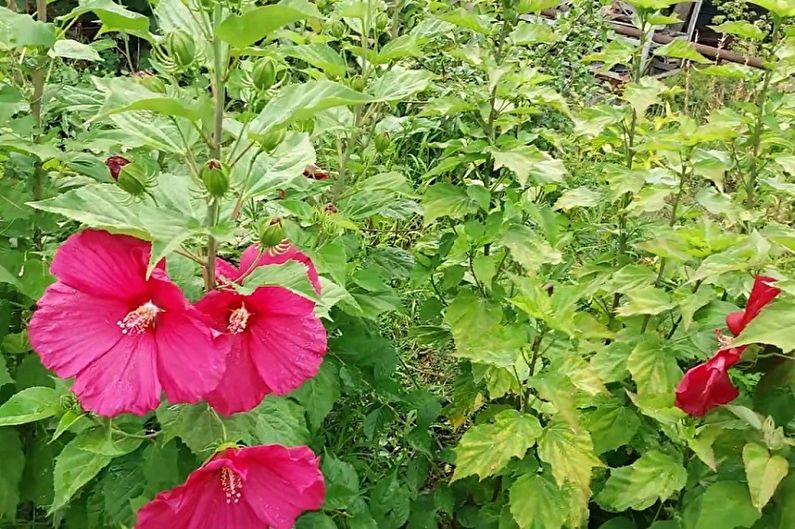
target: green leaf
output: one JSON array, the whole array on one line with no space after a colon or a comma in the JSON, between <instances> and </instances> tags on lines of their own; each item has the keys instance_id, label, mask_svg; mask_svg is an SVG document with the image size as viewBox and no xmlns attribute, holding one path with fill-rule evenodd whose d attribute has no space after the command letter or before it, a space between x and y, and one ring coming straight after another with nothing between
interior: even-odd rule
<instances>
[{"instance_id":1,"label":"green leaf","mask_svg":"<svg viewBox=\"0 0 795 529\"><path fill-rule=\"evenodd\" d=\"M466 214L477 211L478 207L478 203L468 195L465 188L446 183L436 183L428 188L423 198L422 205L424 212L424 224L427 225L439 218L448 217L455 219L464 217Z\"/></svg>"},{"instance_id":2,"label":"green leaf","mask_svg":"<svg viewBox=\"0 0 795 529\"><path fill-rule=\"evenodd\" d=\"M577 487L584 493L590 493L591 468L604 466L594 452L591 439L586 430L574 431L568 423L556 418L547 424L539 441L538 452L540 459L551 466L553 477L560 488L567 482L571 483Z\"/></svg>"},{"instance_id":3,"label":"green leaf","mask_svg":"<svg viewBox=\"0 0 795 529\"><path fill-rule=\"evenodd\" d=\"M268 395L258 407L245 414L238 414L225 420L230 440L240 440L249 445L264 444L281 444L287 446L297 446L307 444L311 438L307 429L305 413L302 406L288 398Z\"/></svg>"},{"instance_id":4,"label":"green leaf","mask_svg":"<svg viewBox=\"0 0 795 529\"><path fill-rule=\"evenodd\" d=\"M59 410L59 394L56 390L46 387L31 387L21 391L10 398L0 407L0 426L18 425L41 420L56 415Z\"/></svg>"},{"instance_id":5,"label":"green leaf","mask_svg":"<svg viewBox=\"0 0 795 529\"><path fill-rule=\"evenodd\" d=\"M616 38L608 43L600 52L587 55L581 60L586 63L595 62L599 62L603 63L600 71L608 71L619 64L624 65L629 65L635 47L625 39L621 38Z\"/></svg>"},{"instance_id":6,"label":"green leaf","mask_svg":"<svg viewBox=\"0 0 795 529\"><path fill-rule=\"evenodd\" d=\"M510 510L513 517L521 529L560 529L567 520L569 508L567 498L554 482L542 475L536 474L525 474L515 481L510 490Z\"/></svg>"},{"instance_id":7,"label":"green leaf","mask_svg":"<svg viewBox=\"0 0 795 529\"><path fill-rule=\"evenodd\" d=\"M90 12L92 12L98 16L102 24L99 34L115 31L124 32L150 41L154 40L149 31L149 18L142 14L131 11L120 5L108 0L81 0L78 5L69 14L62 16L63 19L70 20Z\"/></svg>"},{"instance_id":8,"label":"green leaf","mask_svg":"<svg viewBox=\"0 0 795 529\"><path fill-rule=\"evenodd\" d=\"M317 512L312 512L304 515L299 518L296 523L295 529L338 529L338 527L330 516Z\"/></svg>"},{"instance_id":9,"label":"green leaf","mask_svg":"<svg viewBox=\"0 0 795 529\"><path fill-rule=\"evenodd\" d=\"M372 64L387 64L406 57L418 57L422 55L422 51L419 44L425 40L419 38L415 35L409 34L401 35L390 41L379 50L371 59Z\"/></svg>"},{"instance_id":10,"label":"green leaf","mask_svg":"<svg viewBox=\"0 0 795 529\"><path fill-rule=\"evenodd\" d=\"M655 50L654 54L658 56L662 56L687 60L700 64L710 64L711 61L698 52L692 44L683 39L675 39L669 43Z\"/></svg>"},{"instance_id":11,"label":"green leaf","mask_svg":"<svg viewBox=\"0 0 795 529\"><path fill-rule=\"evenodd\" d=\"M53 25L49 24L33 19L30 15L15 13L4 7L0 7L0 43L4 44L4 48L42 47L49 48L55 44L55 35Z\"/></svg>"},{"instance_id":12,"label":"green leaf","mask_svg":"<svg viewBox=\"0 0 795 529\"><path fill-rule=\"evenodd\" d=\"M144 494L146 482L140 461L136 459L125 459L118 463L114 461L110 466L100 481L98 488L102 491L105 518L114 525L125 524L129 526L134 525L135 515L130 503L130 499Z\"/></svg>"},{"instance_id":13,"label":"green leaf","mask_svg":"<svg viewBox=\"0 0 795 529\"><path fill-rule=\"evenodd\" d=\"M512 258L520 264L526 269L535 273L542 264L557 264L562 262L563 257L561 253L544 240L532 229L525 225L513 225L506 231L501 240L502 243L510 250Z\"/></svg>"},{"instance_id":14,"label":"green leaf","mask_svg":"<svg viewBox=\"0 0 795 529\"><path fill-rule=\"evenodd\" d=\"M340 383L336 365L327 360L322 365L317 375L291 394L306 410L310 425L313 431L319 430L325 418L333 408L335 401L340 397Z\"/></svg>"},{"instance_id":15,"label":"green leaf","mask_svg":"<svg viewBox=\"0 0 795 529\"><path fill-rule=\"evenodd\" d=\"M543 10L557 7L561 4L559 0L519 0L517 7L517 11L521 13L537 13Z\"/></svg>"},{"instance_id":16,"label":"green leaf","mask_svg":"<svg viewBox=\"0 0 795 529\"><path fill-rule=\"evenodd\" d=\"M75 437L69 444L80 449L94 454L111 457L115 457L122 456L134 451L144 440L135 437L123 436L115 439L108 434L108 429L98 427L91 430L82 432Z\"/></svg>"},{"instance_id":17,"label":"green leaf","mask_svg":"<svg viewBox=\"0 0 795 529\"><path fill-rule=\"evenodd\" d=\"M629 444L642 425L640 418L634 410L617 399L612 399L604 403L600 402L596 409L588 413L586 425L591 435L595 452L601 454L608 452Z\"/></svg>"},{"instance_id":18,"label":"green leaf","mask_svg":"<svg viewBox=\"0 0 795 529\"><path fill-rule=\"evenodd\" d=\"M510 367L514 365L520 353L520 349L527 344L527 334L522 327L502 323L503 311L501 304L479 297L468 291L462 291L448 306L445 319L451 329L456 346L454 353L457 357L466 358L476 362L502 367Z\"/></svg>"},{"instance_id":19,"label":"green leaf","mask_svg":"<svg viewBox=\"0 0 795 529\"><path fill-rule=\"evenodd\" d=\"M743 449L742 455L751 499L754 506L761 512L773 496L779 484L789 473L789 464L786 459L778 455L771 456L766 448L756 443L747 443Z\"/></svg>"},{"instance_id":20,"label":"green leaf","mask_svg":"<svg viewBox=\"0 0 795 529\"><path fill-rule=\"evenodd\" d=\"M629 299L627 303L619 307L616 313L623 317L641 315L655 315L675 307L676 305L672 300L670 295L666 291L650 286L645 286L629 290L626 294Z\"/></svg>"},{"instance_id":21,"label":"green leaf","mask_svg":"<svg viewBox=\"0 0 795 529\"><path fill-rule=\"evenodd\" d=\"M307 13L287 6L278 4L262 6L246 11L241 14L230 14L216 29L216 35L222 40L237 48L244 48L266 37L283 26L308 18ZM321 16L318 11L317 16Z\"/></svg>"},{"instance_id":22,"label":"green leaf","mask_svg":"<svg viewBox=\"0 0 795 529\"><path fill-rule=\"evenodd\" d=\"M682 372L679 368L675 357L672 352L668 349L655 338L646 338L639 342L627 359L627 367L636 383L639 394L644 395L648 394L653 395L671 392L682 377Z\"/></svg>"},{"instance_id":23,"label":"green leaf","mask_svg":"<svg viewBox=\"0 0 795 529\"><path fill-rule=\"evenodd\" d=\"M490 151L494 159L494 169L507 168L516 174L517 180L522 186L526 185L529 178L533 178L535 183L542 184L557 183L562 182L567 173L562 161L552 158L547 154L533 147L527 146L520 146L507 150L498 150L494 149Z\"/></svg>"},{"instance_id":24,"label":"green leaf","mask_svg":"<svg viewBox=\"0 0 795 529\"><path fill-rule=\"evenodd\" d=\"M319 111L338 106L363 104L372 101L372 97L354 90L344 85L328 80L312 81L298 85L294 84L288 85L272 98L255 119L251 121L249 129L252 136L261 135L275 129L296 121L303 121L314 117Z\"/></svg>"},{"instance_id":25,"label":"green leaf","mask_svg":"<svg viewBox=\"0 0 795 529\"><path fill-rule=\"evenodd\" d=\"M729 21L718 25L708 26L713 30L719 33L723 33L737 36L748 39L757 40L763 40L766 34L762 29L751 23L746 21Z\"/></svg>"},{"instance_id":26,"label":"green leaf","mask_svg":"<svg viewBox=\"0 0 795 529\"><path fill-rule=\"evenodd\" d=\"M468 29L481 34L486 35L491 34L491 28L485 17L478 16L463 8L460 8L452 12L444 14L438 16L439 19L463 28Z\"/></svg>"},{"instance_id":27,"label":"green leaf","mask_svg":"<svg viewBox=\"0 0 795 529\"><path fill-rule=\"evenodd\" d=\"M521 21L510 35L511 40L518 45L536 44L540 43L549 44L559 41L561 37L555 33L554 28L549 25L541 23L532 23Z\"/></svg>"},{"instance_id":28,"label":"green leaf","mask_svg":"<svg viewBox=\"0 0 795 529\"><path fill-rule=\"evenodd\" d=\"M680 2L680 0L631 0L631 3L634 7L646 10L653 10L662 9L668 7L672 5Z\"/></svg>"},{"instance_id":29,"label":"green leaf","mask_svg":"<svg viewBox=\"0 0 795 529\"><path fill-rule=\"evenodd\" d=\"M163 443L178 436L194 454L206 456L223 441L224 427L218 415L211 410L208 405L202 403L197 405L175 405L169 406L161 405L156 412L157 418L163 429Z\"/></svg>"},{"instance_id":30,"label":"green leaf","mask_svg":"<svg viewBox=\"0 0 795 529\"><path fill-rule=\"evenodd\" d=\"M110 463L113 457L94 453L79 448L76 443L79 438L75 438L72 442L66 445L56 459L54 471L54 496L53 503L49 510L50 514L66 505L75 494L79 490L90 481L105 467Z\"/></svg>"},{"instance_id":31,"label":"green leaf","mask_svg":"<svg viewBox=\"0 0 795 529\"><path fill-rule=\"evenodd\" d=\"M795 302L788 299L782 299L764 308L746 327L733 343L734 346L759 343L773 345L780 348L785 354L795 350L795 327L793 320L795 308Z\"/></svg>"},{"instance_id":32,"label":"green leaf","mask_svg":"<svg viewBox=\"0 0 795 529\"><path fill-rule=\"evenodd\" d=\"M791 0L748 0L750 3L755 4L781 17L795 17L795 5L792 4Z\"/></svg>"},{"instance_id":33,"label":"green leaf","mask_svg":"<svg viewBox=\"0 0 795 529\"><path fill-rule=\"evenodd\" d=\"M297 294L312 300L318 299L316 293L307 275L307 267L298 261L290 260L285 263L261 266L257 268L247 277L242 285L234 284L234 289L243 295L250 295L258 288L264 286L272 286L285 288Z\"/></svg>"},{"instance_id":34,"label":"green leaf","mask_svg":"<svg viewBox=\"0 0 795 529\"><path fill-rule=\"evenodd\" d=\"M0 472L0 521L9 519L13 520L16 512L20 497L20 486L25 465L25 455L17 431L11 428L0 428L0 461L2 461L2 472Z\"/></svg>"},{"instance_id":35,"label":"green leaf","mask_svg":"<svg viewBox=\"0 0 795 529\"><path fill-rule=\"evenodd\" d=\"M190 195L186 193L186 181L174 176L161 175L158 186L153 193L159 202L156 206L149 197L140 201L131 201L129 195L116 186L109 184L89 185L66 192L49 199L28 204L34 208L62 215L92 227L130 235L140 238L153 241L153 248L150 269L162 258L172 251L190 236L207 233L200 216L200 210L190 202Z\"/></svg>"},{"instance_id":36,"label":"green leaf","mask_svg":"<svg viewBox=\"0 0 795 529\"><path fill-rule=\"evenodd\" d=\"M101 58L95 49L88 45L69 39L63 39L56 42L53 47L48 53L52 57L56 57L79 60L92 61L100 61Z\"/></svg>"},{"instance_id":37,"label":"green leaf","mask_svg":"<svg viewBox=\"0 0 795 529\"><path fill-rule=\"evenodd\" d=\"M598 204L601 194L592 190L587 187L579 187L565 191L559 198L554 205L554 209L558 209L569 210L576 207L592 207Z\"/></svg>"},{"instance_id":38,"label":"green leaf","mask_svg":"<svg viewBox=\"0 0 795 529\"><path fill-rule=\"evenodd\" d=\"M638 116L644 116L649 107L660 102L660 96L668 89L663 83L652 77L644 77L636 82L632 82L627 85L623 95L624 98L636 112Z\"/></svg>"},{"instance_id":39,"label":"green leaf","mask_svg":"<svg viewBox=\"0 0 795 529\"><path fill-rule=\"evenodd\" d=\"M527 450L534 445L541 432L540 422L533 416L521 413L515 410L507 410L496 415L493 423L476 425L472 427L464 434L455 450L456 454L456 466L453 476L453 481L472 475L478 475L481 480L497 473L504 468L513 457L522 458Z\"/></svg>"},{"instance_id":40,"label":"green leaf","mask_svg":"<svg viewBox=\"0 0 795 529\"><path fill-rule=\"evenodd\" d=\"M326 494L324 507L334 509L344 509L350 507L358 498L360 493L359 488L359 478L355 469L350 463L340 460L332 454L326 452L322 462L322 470L326 484Z\"/></svg>"},{"instance_id":41,"label":"green leaf","mask_svg":"<svg viewBox=\"0 0 795 529\"><path fill-rule=\"evenodd\" d=\"M609 511L620 512L629 509L640 511L650 507L658 501L665 501L684 487L687 481L687 471L681 463L681 459L674 458L670 455L657 450L649 450L631 465L612 470L609 478L596 498L598 504Z\"/></svg>"},{"instance_id":42,"label":"green leaf","mask_svg":"<svg viewBox=\"0 0 795 529\"><path fill-rule=\"evenodd\" d=\"M0 264L0 283L6 283L11 285L21 291L23 287L18 278L4 267Z\"/></svg>"},{"instance_id":43,"label":"green leaf","mask_svg":"<svg viewBox=\"0 0 795 529\"><path fill-rule=\"evenodd\" d=\"M761 516L760 512L752 504L747 487L738 481L719 481L711 485L699 496L687 504L685 509L683 529L704 529L709 528L732 529L740 527L748 528L754 525Z\"/></svg>"},{"instance_id":44,"label":"green leaf","mask_svg":"<svg viewBox=\"0 0 795 529\"><path fill-rule=\"evenodd\" d=\"M97 118L101 118L117 113L135 111L150 111L169 116L182 117L193 121L197 121L207 114L210 106L208 101L185 101L157 92L153 92L140 83L128 78L114 78L104 79L97 83L107 96Z\"/></svg>"},{"instance_id":45,"label":"green leaf","mask_svg":"<svg viewBox=\"0 0 795 529\"><path fill-rule=\"evenodd\" d=\"M372 87L373 101L381 101L390 102L404 99L416 93L426 90L430 85L431 80L434 78L434 74L425 70L408 70L397 66L391 69L377 80Z\"/></svg>"},{"instance_id":46,"label":"green leaf","mask_svg":"<svg viewBox=\"0 0 795 529\"><path fill-rule=\"evenodd\" d=\"M280 50L285 56L296 58L321 70L325 73L332 77L343 77L347 69L347 65L344 59L332 48L326 44L322 43L312 43L304 45L285 47Z\"/></svg>"}]
</instances>

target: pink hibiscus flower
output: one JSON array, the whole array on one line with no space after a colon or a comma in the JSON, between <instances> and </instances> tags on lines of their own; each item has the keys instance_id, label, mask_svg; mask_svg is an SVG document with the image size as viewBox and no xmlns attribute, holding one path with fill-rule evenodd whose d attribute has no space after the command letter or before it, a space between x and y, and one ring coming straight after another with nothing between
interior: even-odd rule
<instances>
[{"instance_id":1,"label":"pink hibiscus flower","mask_svg":"<svg viewBox=\"0 0 795 529\"><path fill-rule=\"evenodd\" d=\"M325 491L323 477L318 466L318 460L308 447L287 448L278 444L245 448L230 448L218 454L203 466L191 473L185 483L171 490L159 494L139 511L135 529L194 529L198 528L227 529L291 529L299 515L306 511L319 509L323 503Z\"/></svg>"},{"instance_id":2,"label":"pink hibiscus flower","mask_svg":"<svg viewBox=\"0 0 795 529\"><path fill-rule=\"evenodd\" d=\"M726 322L729 329L735 336L739 335L744 329L761 311L764 307L780 294L781 290L770 285L776 281L775 278L760 275L755 278L754 284L744 310L731 313L726 317Z\"/></svg>"},{"instance_id":3,"label":"pink hibiscus flower","mask_svg":"<svg viewBox=\"0 0 795 529\"><path fill-rule=\"evenodd\" d=\"M215 329L226 334L229 348L226 371L217 387L205 397L211 406L224 415L250 410L258 405L268 393L283 395L289 393L317 374L326 350L326 333L322 323L314 313L315 302L285 289L277 287L259 287L249 296L242 295L229 288L222 288L206 294L195 306L207 315ZM319 294L320 288L317 272L308 257L286 242L279 245L261 252L257 246L251 246L242 254L239 269L222 260L218 260L216 268L222 282L241 281L254 269L262 265L283 263L290 259L306 264L308 277Z\"/></svg>"},{"instance_id":4,"label":"pink hibiscus flower","mask_svg":"<svg viewBox=\"0 0 795 529\"><path fill-rule=\"evenodd\" d=\"M161 263L147 280L146 271L150 256L150 244L132 237L93 230L86 230L70 237L56 252L50 271L59 280L46 290L29 325L30 342L41 358L44 365L63 378L76 377L72 389L84 408L104 416L112 416L126 412L142 414L157 408L162 389L170 402L197 402L218 383L223 372L226 351L200 312L191 307L178 287L170 281Z\"/></svg>"}]
</instances>

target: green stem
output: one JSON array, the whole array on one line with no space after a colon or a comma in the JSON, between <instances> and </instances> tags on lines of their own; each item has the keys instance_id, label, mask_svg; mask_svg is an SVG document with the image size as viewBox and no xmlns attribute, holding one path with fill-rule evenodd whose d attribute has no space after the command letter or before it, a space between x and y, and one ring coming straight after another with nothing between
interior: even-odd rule
<instances>
[{"instance_id":1,"label":"green stem","mask_svg":"<svg viewBox=\"0 0 795 529\"><path fill-rule=\"evenodd\" d=\"M746 197L745 204L748 209L753 207L756 183L759 171L759 157L761 149L762 136L765 114L765 106L774 71L771 67L765 70L762 87L756 98L757 111L752 138L753 149L750 170L745 182ZM768 61L773 59L780 37L780 19L776 17L772 31L772 39Z\"/></svg>"},{"instance_id":2,"label":"green stem","mask_svg":"<svg viewBox=\"0 0 795 529\"><path fill-rule=\"evenodd\" d=\"M225 80L224 63L225 59L223 45L216 34L213 39L214 68L212 85L213 89L215 111L212 150L212 159L221 160L221 151L225 98ZM215 278L216 274L215 263L217 252L217 242L214 236L208 234L206 263L205 286L208 291L215 288ZM218 221L219 204L217 199L211 198L208 205L207 218L207 227L212 229ZM220 3L215 6L214 17L214 23L219 25L222 15L222 7Z\"/></svg>"}]
</instances>

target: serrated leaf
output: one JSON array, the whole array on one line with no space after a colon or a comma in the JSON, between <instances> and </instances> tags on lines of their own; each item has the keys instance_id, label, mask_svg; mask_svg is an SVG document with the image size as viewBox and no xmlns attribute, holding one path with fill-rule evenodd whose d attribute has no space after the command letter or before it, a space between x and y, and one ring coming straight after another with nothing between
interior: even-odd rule
<instances>
[{"instance_id":1,"label":"serrated leaf","mask_svg":"<svg viewBox=\"0 0 795 529\"><path fill-rule=\"evenodd\" d=\"M461 218L467 214L478 210L478 203L468 195L465 188L447 183L436 183L428 188L423 198L422 205L424 213L424 224L429 224L438 218L449 217L454 219Z\"/></svg>"},{"instance_id":2,"label":"serrated leaf","mask_svg":"<svg viewBox=\"0 0 795 529\"><path fill-rule=\"evenodd\" d=\"M626 317L640 315L655 315L675 307L676 306L671 297L666 291L650 286L644 286L627 291L628 302L618 308L616 312L619 316Z\"/></svg>"},{"instance_id":3,"label":"serrated leaf","mask_svg":"<svg viewBox=\"0 0 795 529\"><path fill-rule=\"evenodd\" d=\"M641 424L640 418L634 410L620 401L612 399L604 403L600 402L596 409L586 415L587 419L585 423L592 436L595 453L600 454L614 450L630 443L633 438L640 428Z\"/></svg>"},{"instance_id":4,"label":"serrated leaf","mask_svg":"<svg viewBox=\"0 0 795 529\"><path fill-rule=\"evenodd\" d=\"M253 272L246 277L242 285L235 283L232 287L243 296L251 295L258 287L281 287L308 299L317 300L317 295L312 284L308 278L306 266L297 261L291 260L284 263L257 267Z\"/></svg>"},{"instance_id":5,"label":"serrated leaf","mask_svg":"<svg viewBox=\"0 0 795 529\"><path fill-rule=\"evenodd\" d=\"M456 467L453 477L453 481L472 475L478 475L481 480L497 473L514 457L522 458L527 450L534 445L541 432L541 425L534 416L521 413L515 410L507 410L496 415L493 423L472 426L464 435L455 450L456 454Z\"/></svg>"},{"instance_id":6,"label":"serrated leaf","mask_svg":"<svg viewBox=\"0 0 795 529\"><path fill-rule=\"evenodd\" d=\"M653 395L671 392L682 377L682 373L672 352L655 339L649 338L639 342L627 359L627 367L636 383L639 394L644 395L648 394Z\"/></svg>"},{"instance_id":7,"label":"serrated leaf","mask_svg":"<svg viewBox=\"0 0 795 529\"><path fill-rule=\"evenodd\" d=\"M557 42L561 37L555 33L554 28L546 24L540 23L532 23L521 21L510 35L511 40L518 45L522 45L543 43L547 44Z\"/></svg>"},{"instance_id":8,"label":"serrated leaf","mask_svg":"<svg viewBox=\"0 0 795 529\"><path fill-rule=\"evenodd\" d=\"M281 52L286 56L295 58L305 62L323 71L331 77L340 77L344 76L347 69L347 65L344 59L332 48L326 44L322 43L312 43L303 45L287 47L282 48Z\"/></svg>"},{"instance_id":9,"label":"serrated leaf","mask_svg":"<svg viewBox=\"0 0 795 529\"><path fill-rule=\"evenodd\" d=\"M4 7L0 7L0 41L4 48L42 47L49 48L55 43L55 33L53 25L36 20L31 16L27 14L16 13Z\"/></svg>"},{"instance_id":10,"label":"serrated leaf","mask_svg":"<svg viewBox=\"0 0 795 529\"><path fill-rule=\"evenodd\" d=\"M400 100L425 90L430 86L430 82L434 78L434 74L426 70L408 70L399 66L396 66L380 77L373 85L371 91L373 101L391 102Z\"/></svg>"},{"instance_id":11,"label":"serrated leaf","mask_svg":"<svg viewBox=\"0 0 795 529\"><path fill-rule=\"evenodd\" d=\"M612 470L610 475L604 487L596 497L597 502L605 509L615 512L619 512L629 509L640 511L649 507L658 501L664 501L683 488L687 480L687 471L678 459L670 455L657 450L649 450L631 465Z\"/></svg>"},{"instance_id":12,"label":"serrated leaf","mask_svg":"<svg viewBox=\"0 0 795 529\"><path fill-rule=\"evenodd\" d=\"M512 225L504 234L501 241L510 251L512 258L530 272L536 273L542 264L557 264L562 262L563 257L561 252L555 249L528 226L524 225Z\"/></svg>"},{"instance_id":13,"label":"serrated leaf","mask_svg":"<svg viewBox=\"0 0 795 529\"><path fill-rule=\"evenodd\" d=\"M766 34L762 29L751 23L746 21L728 21L718 25L708 26L713 30L719 33L723 33L737 36L744 38L755 40L763 40Z\"/></svg>"},{"instance_id":14,"label":"serrated leaf","mask_svg":"<svg viewBox=\"0 0 795 529\"><path fill-rule=\"evenodd\" d=\"M288 6L276 4L257 7L246 11L239 15L233 13L223 20L216 29L216 35L222 40L237 48L245 48L268 36L276 30L288 24L309 18L303 10L298 10ZM321 16L318 11L317 16Z\"/></svg>"},{"instance_id":15,"label":"serrated leaf","mask_svg":"<svg viewBox=\"0 0 795 529\"><path fill-rule=\"evenodd\" d=\"M795 5L792 4L791 0L748 0L750 3L758 5L771 12L774 13L780 17L795 17Z\"/></svg>"},{"instance_id":16,"label":"serrated leaf","mask_svg":"<svg viewBox=\"0 0 795 529\"><path fill-rule=\"evenodd\" d=\"M515 481L510 490L510 510L513 517L520 529L560 529L567 520L569 508L567 497L554 482L542 475L534 474L525 474Z\"/></svg>"},{"instance_id":17,"label":"serrated leaf","mask_svg":"<svg viewBox=\"0 0 795 529\"><path fill-rule=\"evenodd\" d=\"M795 350L795 322L792 317L795 313L795 302L783 299L765 307L746 327L733 343L733 345L742 345L758 343L773 345L780 348L785 354Z\"/></svg>"},{"instance_id":18,"label":"serrated leaf","mask_svg":"<svg viewBox=\"0 0 795 529\"><path fill-rule=\"evenodd\" d=\"M325 418L332 409L335 402L340 396L340 383L336 366L327 360L322 365L317 375L291 394L306 410L311 428L316 431L320 428Z\"/></svg>"},{"instance_id":19,"label":"serrated leaf","mask_svg":"<svg viewBox=\"0 0 795 529\"><path fill-rule=\"evenodd\" d=\"M553 475L557 484L561 487L568 482L576 486L584 493L589 493L592 468L604 466L595 454L590 436L584 429L576 432L563 420L554 419L547 424L539 441L538 452L540 459L551 466Z\"/></svg>"},{"instance_id":20,"label":"serrated leaf","mask_svg":"<svg viewBox=\"0 0 795 529\"><path fill-rule=\"evenodd\" d=\"M689 502L685 507L683 529L719 528L723 529L748 528L754 525L761 516L758 510L753 506L746 486L738 481L719 481L712 484L699 496Z\"/></svg>"},{"instance_id":21,"label":"serrated leaf","mask_svg":"<svg viewBox=\"0 0 795 529\"><path fill-rule=\"evenodd\" d=\"M747 443L743 449L742 456L750 494L753 505L760 511L764 508L773 496L779 484L789 472L789 464L787 460L778 455L771 456L766 448L756 443Z\"/></svg>"},{"instance_id":22,"label":"serrated leaf","mask_svg":"<svg viewBox=\"0 0 795 529\"><path fill-rule=\"evenodd\" d=\"M592 207L598 204L601 194L587 187L580 187L567 190L558 198L553 208L567 210L577 207L584 207L582 208Z\"/></svg>"},{"instance_id":23,"label":"serrated leaf","mask_svg":"<svg viewBox=\"0 0 795 529\"><path fill-rule=\"evenodd\" d=\"M54 495L53 502L49 512L53 512L64 507L75 494L79 490L91 480L104 468L110 463L113 457L94 453L79 448L74 441L68 443L57 457L54 470Z\"/></svg>"},{"instance_id":24,"label":"serrated leaf","mask_svg":"<svg viewBox=\"0 0 795 529\"><path fill-rule=\"evenodd\" d=\"M25 465L25 455L17 431L11 428L0 428L0 461L2 461L2 472L0 472L0 520L13 520L20 498L20 486Z\"/></svg>"},{"instance_id":25,"label":"serrated leaf","mask_svg":"<svg viewBox=\"0 0 795 529\"><path fill-rule=\"evenodd\" d=\"M454 355L477 362L502 367L512 367L520 354L520 349L527 344L527 333L519 326L503 324L503 309L498 303L482 298L468 291L462 291L448 306L445 319L451 329L456 345Z\"/></svg>"},{"instance_id":26,"label":"serrated leaf","mask_svg":"<svg viewBox=\"0 0 795 529\"><path fill-rule=\"evenodd\" d=\"M457 26L477 32L486 35L491 34L491 29L484 17L478 16L463 8L460 8L452 12L444 14L438 16L439 19Z\"/></svg>"},{"instance_id":27,"label":"serrated leaf","mask_svg":"<svg viewBox=\"0 0 795 529\"><path fill-rule=\"evenodd\" d=\"M698 64L709 64L711 61L698 52L690 42L682 39L674 39L673 41L655 50L654 54L658 56L688 60Z\"/></svg>"},{"instance_id":28,"label":"serrated leaf","mask_svg":"<svg viewBox=\"0 0 795 529\"><path fill-rule=\"evenodd\" d=\"M10 397L0 408L0 426L7 426L23 424L40 420L51 417L57 414L59 410L59 393L54 389L47 387L29 387Z\"/></svg>"}]
</instances>

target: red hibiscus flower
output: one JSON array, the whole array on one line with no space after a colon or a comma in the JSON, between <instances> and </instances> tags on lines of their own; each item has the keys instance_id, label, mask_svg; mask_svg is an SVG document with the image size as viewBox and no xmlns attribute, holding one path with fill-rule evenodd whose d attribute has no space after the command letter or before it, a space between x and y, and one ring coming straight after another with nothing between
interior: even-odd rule
<instances>
[{"instance_id":1,"label":"red hibiscus flower","mask_svg":"<svg viewBox=\"0 0 795 529\"><path fill-rule=\"evenodd\" d=\"M304 170L303 175L308 178L316 180L324 180L329 178L329 173L321 169L319 165L313 164L309 164Z\"/></svg>"},{"instance_id":2,"label":"red hibiscus flower","mask_svg":"<svg viewBox=\"0 0 795 529\"><path fill-rule=\"evenodd\" d=\"M291 529L299 515L308 510L316 510L322 506L325 492L323 477L318 466L318 460L308 447L287 448L279 444L246 448L230 448L217 455L206 464L190 474L185 483L171 490L159 494L139 511L135 529L195 529L199 528L218 529Z\"/></svg>"},{"instance_id":3,"label":"red hibiscus flower","mask_svg":"<svg viewBox=\"0 0 795 529\"><path fill-rule=\"evenodd\" d=\"M745 310L731 313L726 317L726 322L729 329L735 336L739 335L742 331L761 311L764 307L768 304L781 292L778 288L771 286L777 279L767 276L756 276Z\"/></svg>"},{"instance_id":4,"label":"red hibiscus flower","mask_svg":"<svg viewBox=\"0 0 795 529\"><path fill-rule=\"evenodd\" d=\"M161 264L147 280L146 271L150 256L150 244L132 237L93 230L86 230L70 237L56 252L50 271L59 280L49 287L39 302L29 327L30 342L41 358L44 365L63 378L76 377L72 389L84 408L104 416L112 416L125 412L142 414L157 408L163 389L170 402L197 402L216 386L223 372L226 352L213 337L218 335L206 324L202 314L190 306L178 287L170 281Z\"/></svg>"},{"instance_id":5,"label":"red hibiscus flower","mask_svg":"<svg viewBox=\"0 0 795 529\"><path fill-rule=\"evenodd\" d=\"M215 329L226 334L229 345L226 371L217 387L205 397L212 407L224 415L250 410L259 404L265 395L272 393L279 395L287 394L317 374L326 350L326 333L322 323L314 313L315 303L286 289L277 287L259 287L250 295L244 296L226 287L207 293L195 306L207 315ZM222 280L241 281L254 269L262 265L283 263L291 259L306 264L308 277L319 294L320 288L317 272L308 257L286 241L261 253L257 246L251 246L242 255L239 269L221 259L217 263L218 273Z\"/></svg>"},{"instance_id":6,"label":"red hibiscus flower","mask_svg":"<svg viewBox=\"0 0 795 529\"><path fill-rule=\"evenodd\" d=\"M105 162L106 165L109 170L111 175L114 180L118 180L120 172L122 168L131 162L122 156L115 155L107 158Z\"/></svg>"},{"instance_id":7,"label":"red hibiscus flower","mask_svg":"<svg viewBox=\"0 0 795 529\"><path fill-rule=\"evenodd\" d=\"M692 416L701 417L716 407L731 402L739 395L739 391L732 384L728 374L728 369L739 361L743 348L721 349L708 361L692 368L686 372L676 388L676 406Z\"/></svg>"}]
</instances>

